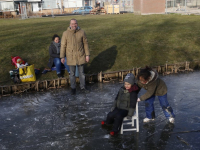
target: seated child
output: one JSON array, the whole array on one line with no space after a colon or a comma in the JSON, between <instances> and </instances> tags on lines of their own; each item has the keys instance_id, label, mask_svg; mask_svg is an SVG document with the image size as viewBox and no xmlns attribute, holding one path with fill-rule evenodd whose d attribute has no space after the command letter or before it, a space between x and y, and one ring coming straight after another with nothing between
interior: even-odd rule
<instances>
[{"instance_id":1,"label":"seated child","mask_svg":"<svg viewBox=\"0 0 200 150\"><path fill-rule=\"evenodd\" d=\"M111 133L110 131L110 135L115 135L120 131L123 120L123 118L127 116L127 119L131 119L135 111L135 109L137 101L137 95L139 91L139 89L137 85L135 83L135 79L133 74L132 73L128 73L130 74L127 74L124 80L124 86L122 86L119 90L117 97L115 99L113 107L112 107L110 112L107 114L107 118L106 121L102 121L101 124L104 125L109 125L113 124L113 127Z\"/></svg>"}]
</instances>

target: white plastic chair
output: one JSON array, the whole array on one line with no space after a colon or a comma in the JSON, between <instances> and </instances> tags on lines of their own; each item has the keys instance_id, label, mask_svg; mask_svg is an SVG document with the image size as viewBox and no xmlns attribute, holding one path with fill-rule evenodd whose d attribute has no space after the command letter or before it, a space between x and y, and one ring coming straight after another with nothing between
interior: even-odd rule
<instances>
[{"instance_id":1,"label":"white plastic chair","mask_svg":"<svg viewBox=\"0 0 200 150\"><path fill-rule=\"evenodd\" d=\"M121 124L121 129L120 133L123 134L123 131L135 131L135 129L138 133L139 131L139 122L138 107L138 101L136 105L136 110L133 116L132 115L132 119L127 119L127 118L126 116L123 120L122 126ZM132 125L130 129L130 126L128 129L124 129L124 125L130 125L131 124ZM136 120L136 127L134 121ZM127 122L124 122L125 121Z\"/></svg>"}]
</instances>

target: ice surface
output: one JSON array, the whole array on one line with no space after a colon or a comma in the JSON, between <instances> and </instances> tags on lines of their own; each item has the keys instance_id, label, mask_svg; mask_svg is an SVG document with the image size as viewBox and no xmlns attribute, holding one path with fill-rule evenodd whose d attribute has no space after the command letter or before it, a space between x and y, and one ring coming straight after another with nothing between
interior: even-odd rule
<instances>
[{"instance_id":1,"label":"ice surface","mask_svg":"<svg viewBox=\"0 0 200 150\"><path fill-rule=\"evenodd\" d=\"M70 88L57 89L40 93L25 93L21 95L17 95L8 97L4 97L0 99L0 149L5 150L9 149L16 150L60 150L120 150L124 149L131 150L153 150L157 149L162 150L166 149L169 150L196 150L200 149L200 138L199 134L200 126L200 102L199 98L200 92L200 79L199 81L200 72L193 72L195 73L178 74L161 77L166 83L168 87L168 100L176 115L176 120L174 125L168 123L156 98L155 102L156 121L145 125L142 121L145 116L145 107L143 102L139 102L140 133L133 132L126 132L122 135L112 137L108 134L110 129L101 128L101 121L104 120L111 107L117 93L122 84L118 82L106 83L94 83L87 86L91 92L87 94L81 93L78 88L76 96L70 96ZM140 94L140 95L146 91L142 90Z\"/></svg>"}]
</instances>

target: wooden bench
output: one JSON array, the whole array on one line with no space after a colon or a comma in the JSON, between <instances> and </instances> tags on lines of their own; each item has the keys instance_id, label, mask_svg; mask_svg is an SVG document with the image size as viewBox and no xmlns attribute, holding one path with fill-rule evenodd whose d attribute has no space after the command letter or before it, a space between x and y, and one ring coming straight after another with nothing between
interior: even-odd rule
<instances>
[{"instance_id":1,"label":"wooden bench","mask_svg":"<svg viewBox=\"0 0 200 150\"><path fill-rule=\"evenodd\" d=\"M3 13L4 12L0 12L0 18L4 18Z\"/></svg>"},{"instance_id":2,"label":"wooden bench","mask_svg":"<svg viewBox=\"0 0 200 150\"><path fill-rule=\"evenodd\" d=\"M13 14L12 16L11 12L3 12L4 16L4 18L13 18Z\"/></svg>"},{"instance_id":3,"label":"wooden bench","mask_svg":"<svg viewBox=\"0 0 200 150\"><path fill-rule=\"evenodd\" d=\"M11 18L15 17L11 14L10 10L9 12L1 12L0 14L0 18Z\"/></svg>"}]
</instances>

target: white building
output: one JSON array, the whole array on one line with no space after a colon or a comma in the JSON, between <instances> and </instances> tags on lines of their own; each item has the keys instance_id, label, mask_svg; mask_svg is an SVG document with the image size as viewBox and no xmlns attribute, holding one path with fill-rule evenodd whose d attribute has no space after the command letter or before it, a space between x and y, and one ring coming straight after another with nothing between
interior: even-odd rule
<instances>
[{"instance_id":1,"label":"white building","mask_svg":"<svg viewBox=\"0 0 200 150\"><path fill-rule=\"evenodd\" d=\"M86 6L93 6L95 2L95 0L0 0L0 11L16 11L16 10L20 12L20 3L25 3L30 6L33 12L37 12L44 9L48 9L63 8L72 8Z\"/></svg>"},{"instance_id":2,"label":"white building","mask_svg":"<svg viewBox=\"0 0 200 150\"><path fill-rule=\"evenodd\" d=\"M0 0L0 11L19 11L19 13L21 8L20 3L24 3L29 4L29 8L31 6L32 11L39 11L42 7L41 8L42 2L42 0Z\"/></svg>"}]
</instances>

